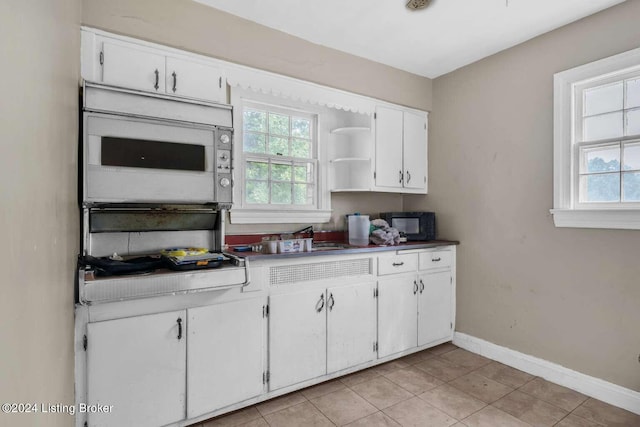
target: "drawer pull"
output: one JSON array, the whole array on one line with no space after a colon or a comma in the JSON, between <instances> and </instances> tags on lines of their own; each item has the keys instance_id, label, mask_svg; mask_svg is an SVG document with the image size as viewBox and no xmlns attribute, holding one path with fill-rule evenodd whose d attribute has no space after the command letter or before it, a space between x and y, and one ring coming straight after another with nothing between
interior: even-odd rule
<instances>
[{"instance_id":1,"label":"drawer pull","mask_svg":"<svg viewBox=\"0 0 640 427\"><path fill-rule=\"evenodd\" d=\"M432 258L432 262L437 262L441 261L441 258L439 257L437 258Z\"/></svg>"},{"instance_id":2,"label":"drawer pull","mask_svg":"<svg viewBox=\"0 0 640 427\"><path fill-rule=\"evenodd\" d=\"M396 262L392 263L392 266L397 267L404 265L404 262L394 263Z\"/></svg>"},{"instance_id":3,"label":"drawer pull","mask_svg":"<svg viewBox=\"0 0 640 427\"><path fill-rule=\"evenodd\" d=\"M331 312L335 304L335 301L332 293L331 293L328 302L329 300L329 309Z\"/></svg>"},{"instance_id":4,"label":"drawer pull","mask_svg":"<svg viewBox=\"0 0 640 427\"><path fill-rule=\"evenodd\" d=\"M319 314L321 312L325 305L324 294L322 294L319 301L317 302L316 306L316 310Z\"/></svg>"},{"instance_id":5,"label":"drawer pull","mask_svg":"<svg viewBox=\"0 0 640 427\"><path fill-rule=\"evenodd\" d=\"M159 71L157 68L154 72L155 76L155 83L153 87L157 90L159 89Z\"/></svg>"},{"instance_id":6,"label":"drawer pull","mask_svg":"<svg viewBox=\"0 0 640 427\"><path fill-rule=\"evenodd\" d=\"M414 280L414 289L413 294L416 295L418 291L418 285L417 281Z\"/></svg>"},{"instance_id":7,"label":"drawer pull","mask_svg":"<svg viewBox=\"0 0 640 427\"><path fill-rule=\"evenodd\" d=\"M420 294L422 294L425 288L425 286L422 279L420 279Z\"/></svg>"},{"instance_id":8,"label":"drawer pull","mask_svg":"<svg viewBox=\"0 0 640 427\"><path fill-rule=\"evenodd\" d=\"M177 339L180 340L182 339L182 319L180 318L177 319L178 329L178 334Z\"/></svg>"}]
</instances>

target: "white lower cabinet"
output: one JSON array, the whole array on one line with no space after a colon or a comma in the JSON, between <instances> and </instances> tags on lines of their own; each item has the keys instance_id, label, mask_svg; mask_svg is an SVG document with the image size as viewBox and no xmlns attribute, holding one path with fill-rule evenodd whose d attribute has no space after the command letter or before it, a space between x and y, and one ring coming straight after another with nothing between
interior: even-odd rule
<instances>
[{"instance_id":1,"label":"white lower cabinet","mask_svg":"<svg viewBox=\"0 0 640 427\"><path fill-rule=\"evenodd\" d=\"M375 308L374 289L375 283L371 281L322 289L317 288L293 293L274 295L270 297L269 345L269 357L270 389L274 390L315 378L373 360L375 356L374 348L375 338Z\"/></svg>"},{"instance_id":2,"label":"white lower cabinet","mask_svg":"<svg viewBox=\"0 0 640 427\"><path fill-rule=\"evenodd\" d=\"M405 274L383 278L378 281L378 357L382 358L417 346L417 331L416 286L415 275L409 275Z\"/></svg>"},{"instance_id":3,"label":"white lower cabinet","mask_svg":"<svg viewBox=\"0 0 640 427\"><path fill-rule=\"evenodd\" d=\"M324 375L326 371L326 316L325 311L326 299L324 290L314 289L270 296L269 331L269 357L270 389L277 389Z\"/></svg>"},{"instance_id":4,"label":"white lower cabinet","mask_svg":"<svg viewBox=\"0 0 640 427\"><path fill-rule=\"evenodd\" d=\"M263 392L264 329L263 306L265 302L264 298L252 298L209 306L188 309L187 372L187 387L188 393L187 418L195 417L256 396Z\"/></svg>"},{"instance_id":5,"label":"white lower cabinet","mask_svg":"<svg viewBox=\"0 0 640 427\"><path fill-rule=\"evenodd\" d=\"M376 307L374 295L375 282L370 282L351 285L327 288L328 301L327 322L327 373L334 373L375 359L374 344L376 340Z\"/></svg>"},{"instance_id":6,"label":"white lower cabinet","mask_svg":"<svg viewBox=\"0 0 640 427\"><path fill-rule=\"evenodd\" d=\"M443 272L424 274L419 275L419 280L420 290L418 294L418 346L426 345L432 342L450 337L452 333L452 276L450 271Z\"/></svg>"},{"instance_id":7,"label":"white lower cabinet","mask_svg":"<svg viewBox=\"0 0 640 427\"><path fill-rule=\"evenodd\" d=\"M384 255L379 256L378 265L379 272L378 287L378 356L382 358L417 347L438 343L451 339L453 331L453 304L454 298L451 265L451 251L431 251L418 254L419 258L416 258L416 254Z\"/></svg>"},{"instance_id":8,"label":"white lower cabinet","mask_svg":"<svg viewBox=\"0 0 640 427\"><path fill-rule=\"evenodd\" d=\"M185 418L186 392L185 380L186 372L186 310L89 323L87 327L87 404L114 405L111 413L88 413L88 426L122 426L155 427L176 422Z\"/></svg>"}]
</instances>

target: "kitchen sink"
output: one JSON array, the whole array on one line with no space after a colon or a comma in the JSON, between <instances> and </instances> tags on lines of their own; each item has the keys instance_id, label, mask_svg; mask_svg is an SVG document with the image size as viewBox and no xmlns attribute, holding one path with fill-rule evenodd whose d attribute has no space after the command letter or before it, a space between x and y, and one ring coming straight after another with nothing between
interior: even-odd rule
<instances>
[{"instance_id":1,"label":"kitchen sink","mask_svg":"<svg viewBox=\"0 0 640 427\"><path fill-rule=\"evenodd\" d=\"M312 251L324 251L333 250L348 249L352 247L352 246L347 244L334 242L314 242L312 246Z\"/></svg>"}]
</instances>

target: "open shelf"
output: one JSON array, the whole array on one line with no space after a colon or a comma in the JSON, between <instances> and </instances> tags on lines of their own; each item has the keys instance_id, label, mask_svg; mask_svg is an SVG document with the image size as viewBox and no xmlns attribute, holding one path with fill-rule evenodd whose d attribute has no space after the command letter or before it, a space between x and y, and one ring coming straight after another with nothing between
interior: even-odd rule
<instances>
[{"instance_id":1,"label":"open shelf","mask_svg":"<svg viewBox=\"0 0 640 427\"><path fill-rule=\"evenodd\" d=\"M345 157L341 158L336 158L329 161L333 163L348 162L367 162L371 160L370 158L360 157Z\"/></svg>"}]
</instances>

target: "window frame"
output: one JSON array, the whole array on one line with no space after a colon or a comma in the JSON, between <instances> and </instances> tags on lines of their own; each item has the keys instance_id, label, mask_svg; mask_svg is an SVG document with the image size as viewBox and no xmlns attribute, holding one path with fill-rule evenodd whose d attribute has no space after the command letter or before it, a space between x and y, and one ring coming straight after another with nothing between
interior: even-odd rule
<instances>
[{"instance_id":1,"label":"window frame","mask_svg":"<svg viewBox=\"0 0 640 427\"><path fill-rule=\"evenodd\" d=\"M626 79L633 75L640 75L640 48L567 70L554 75L554 207L551 211L556 227L602 228L623 229L640 229L640 203L634 202L616 203L598 202L579 202L579 183L580 147L605 142L626 142L640 140L639 136L614 138L603 140L576 143L581 136L582 114L582 99L584 90Z\"/></svg>"},{"instance_id":2,"label":"window frame","mask_svg":"<svg viewBox=\"0 0 640 427\"><path fill-rule=\"evenodd\" d=\"M328 190L327 177L323 166L326 162L324 135L326 126L323 108L241 88L232 88L231 102L234 107L234 158L236 159L234 169L234 200L233 207L230 211L231 224L244 224L325 223L330 221L331 213L330 193ZM251 204L245 202L246 162L251 160L268 161L268 159L278 162L311 163L313 168L314 205L292 204ZM244 152L244 133L243 114L245 107L295 117L312 118L311 131L311 157L307 159L289 156L281 156L259 153Z\"/></svg>"}]
</instances>

